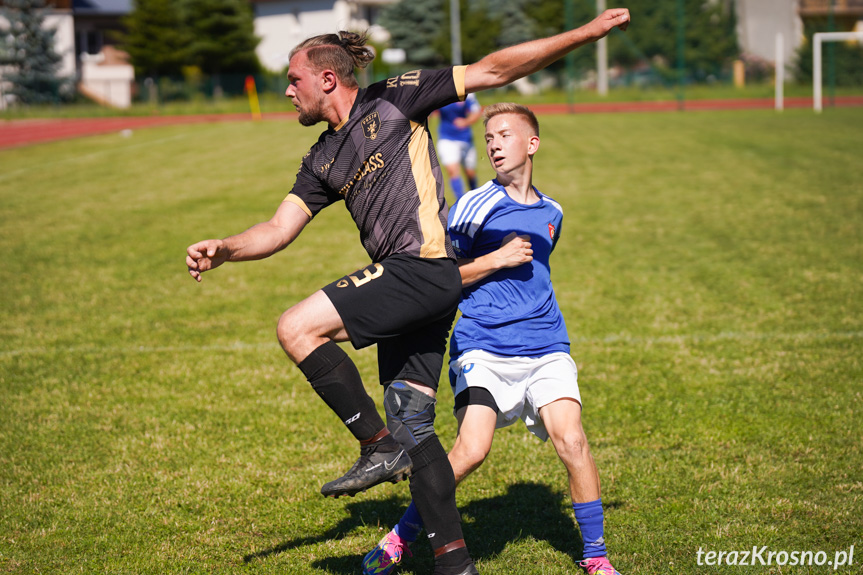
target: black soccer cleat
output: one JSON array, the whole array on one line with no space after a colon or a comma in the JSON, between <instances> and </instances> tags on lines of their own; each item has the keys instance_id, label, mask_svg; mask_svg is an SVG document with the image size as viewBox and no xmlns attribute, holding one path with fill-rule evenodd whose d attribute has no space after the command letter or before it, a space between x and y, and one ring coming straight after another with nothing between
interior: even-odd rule
<instances>
[{"instance_id":1,"label":"black soccer cleat","mask_svg":"<svg viewBox=\"0 0 863 575\"><path fill-rule=\"evenodd\" d=\"M392 452L378 452L375 445L362 447L360 457L344 476L327 483L321 489L321 493L326 497L337 498L344 495L353 496L383 482L395 483L407 479L410 475L412 463L409 456L405 450L400 448Z\"/></svg>"}]
</instances>

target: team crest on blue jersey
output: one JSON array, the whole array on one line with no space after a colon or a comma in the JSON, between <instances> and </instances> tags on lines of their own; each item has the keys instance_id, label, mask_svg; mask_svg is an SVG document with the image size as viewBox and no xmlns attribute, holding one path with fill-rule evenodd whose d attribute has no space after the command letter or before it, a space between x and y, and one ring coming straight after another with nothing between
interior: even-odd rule
<instances>
[{"instance_id":1,"label":"team crest on blue jersey","mask_svg":"<svg viewBox=\"0 0 863 575\"><path fill-rule=\"evenodd\" d=\"M550 223L549 222L548 226L550 237L550 239L554 240L556 230L554 224Z\"/></svg>"},{"instance_id":2,"label":"team crest on blue jersey","mask_svg":"<svg viewBox=\"0 0 863 575\"><path fill-rule=\"evenodd\" d=\"M365 137L372 140L375 140L378 134L380 127L380 120L377 110L364 118L361 121Z\"/></svg>"}]
</instances>

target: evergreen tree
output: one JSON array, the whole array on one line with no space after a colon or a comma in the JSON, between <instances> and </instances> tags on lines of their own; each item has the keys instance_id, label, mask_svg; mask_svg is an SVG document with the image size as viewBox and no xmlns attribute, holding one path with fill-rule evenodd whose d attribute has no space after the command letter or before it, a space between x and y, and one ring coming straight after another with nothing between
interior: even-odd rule
<instances>
[{"instance_id":1,"label":"evergreen tree","mask_svg":"<svg viewBox=\"0 0 863 575\"><path fill-rule=\"evenodd\" d=\"M480 4L472 12L487 12L490 19L499 23L499 32L496 40L499 47L509 46L525 42L536 38L535 31L535 23L529 15L527 10L529 6L533 4L533 0L499 0L492 2L485 0L470 0L470 4Z\"/></svg>"},{"instance_id":2,"label":"evergreen tree","mask_svg":"<svg viewBox=\"0 0 863 575\"><path fill-rule=\"evenodd\" d=\"M184 27L182 15L176 1L170 0L135 0L133 11L124 20L127 31L123 36L121 42L122 49L129 53L131 62L138 76L163 76L180 75L182 67L187 60L190 40L188 33Z\"/></svg>"},{"instance_id":3,"label":"evergreen tree","mask_svg":"<svg viewBox=\"0 0 863 575\"><path fill-rule=\"evenodd\" d=\"M525 5L525 13L532 25L534 37L539 38L551 36L563 32L566 24L566 11L565 2L573 1L573 25L579 26L590 21L596 16L595 1L591 0L533 0ZM585 46L573 52L576 70L580 73L596 68L596 54L594 46ZM549 70L560 72L565 68L565 59L561 59L549 66Z\"/></svg>"},{"instance_id":4,"label":"evergreen tree","mask_svg":"<svg viewBox=\"0 0 863 575\"><path fill-rule=\"evenodd\" d=\"M460 0L463 62L470 63L499 48L563 32L566 21L566 4L571 2L573 10L573 24L577 26L588 22L597 16L595 0ZM624 34L614 30L609 37L610 64L630 67L646 62L670 81L677 78L678 1L626 0L633 17L633 24ZM684 28L685 78L701 81L725 73L739 53L736 32L736 17L733 0L681 0L684 5ZM392 46L405 49L411 64L426 66L444 65L450 62L449 15L449 0L403 0L385 9L380 22L392 35ZM596 68L596 52L594 46L586 46L574 52L576 70L582 73ZM562 59L549 66L550 70L563 71L566 62Z\"/></svg>"},{"instance_id":5,"label":"evergreen tree","mask_svg":"<svg viewBox=\"0 0 863 575\"><path fill-rule=\"evenodd\" d=\"M500 18L495 15L490 7L490 0L460 0L460 19L462 60L464 64L469 64L477 61L500 47L501 25ZM444 55L446 63L452 62L451 47L450 4L449 0L445 0L445 24L438 37L438 51ZM503 3L509 0L498 0Z\"/></svg>"},{"instance_id":6,"label":"evergreen tree","mask_svg":"<svg viewBox=\"0 0 863 575\"><path fill-rule=\"evenodd\" d=\"M11 84L10 93L23 103L55 103L70 95L70 79L58 76L63 58L55 51L54 42L56 30L46 29L44 25L47 8L45 0L6 0L3 4L5 8L3 14L9 22L8 26L0 30L0 38L6 38L6 48L3 63L12 67L13 71L5 75L5 80Z\"/></svg>"},{"instance_id":7,"label":"evergreen tree","mask_svg":"<svg viewBox=\"0 0 863 575\"><path fill-rule=\"evenodd\" d=\"M449 62L448 33L449 29L448 8L449 0L412 0L399 2L388 6L381 13L380 24L391 33L391 46L405 50L408 62L413 65L428 67L444 65Z\"/></svg>"},{"instance_id":8,"label":"evergreen tree","mask_svg":"<svg viewBox=\"0 0 863 575\"><path fill-rule=\"evenodd\" d=\"M187 26L190 32L192 39L189 49L191 61L205 73L213 75L218 86L220 75L224 73L249 74L260 72L261 67L255 51L260 39L254 33L253 14L249 3L243 0L186 0L185 6Z\"/></svg>"},{"instance_id":9,"label":"evergreen tree","mask_svg":"<svg viewBox=\"0 0 863 575\"><path fill-rule=\"evenodd\" d=\"M384 9L381 16L381 25L390 32L392 47L404 49L411 65L434 67L449 64L452 60L452 50L450 18L451 0L403 0ZM500 13L495 13L494 0L460 0L461 47L463 63L472 63L500 47L501 25ZM514 0L496 0L500 3L510 3Z\"/></svg>"}]
</instances>

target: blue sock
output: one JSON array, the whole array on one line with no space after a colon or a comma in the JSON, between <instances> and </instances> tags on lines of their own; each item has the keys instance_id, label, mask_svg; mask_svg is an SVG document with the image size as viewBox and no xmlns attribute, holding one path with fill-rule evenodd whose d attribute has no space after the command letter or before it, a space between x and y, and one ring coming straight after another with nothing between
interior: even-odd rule
<instances>
[{"instance_id":1,"label":"blue sock","mask_svg":"<svg viewBox=\"0 0 863 575\"><path fill-rule=\"evenodd\" d=\"M410 542L415 542L419 534L423 527L423 522L415 505L413 500L394 529L397 534L403 539Z\"/></svg>"},{"instance_id":2,"label":"blue sock","mask_svg":"<svg viewBox=\"0 0 863 575\"><path fill-rule=\"evenodd\" d=\"M604 518L601 498L594 501L583 503L574 503L573 507L576 519L579 526L584 544L584 558L601 557L607 555L604 539Z\"/></svg>"},{"instance_id":3,"label":"blue sock","mask_svg":"<svg viewBox=\"0 0 863 575\"><path fill-rule=\"evenodd\" d=\"M468 183L471 190L477 188L477 181L476 177L471 177L473 178L468 178Z\"/></svg>"},{"instance_id":4,"label":"blue sock","mask_svg":"<svg viewBox=\"0 0 863 575\"><path fill-rule=\"evenodd\" d=\"M464 194L464 189L463 182L461 177L457 177L450 180L450 184L455 197L456 201Z\"/></svg>"}]
</instances>

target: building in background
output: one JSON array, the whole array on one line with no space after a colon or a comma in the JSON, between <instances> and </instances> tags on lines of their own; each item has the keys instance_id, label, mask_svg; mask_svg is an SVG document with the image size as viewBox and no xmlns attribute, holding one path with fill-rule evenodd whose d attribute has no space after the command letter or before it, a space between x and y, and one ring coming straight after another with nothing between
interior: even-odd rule
<instances>
[{"instance_id":1,"label":"building in background","mask_svg":"<svg viewBox=\"0 0 863 575\"><path fill-rule=\"evenodd\" d=\"M804 41L804 28L806 24L811 23L826 31L831 24L838 31L848 31L856 29L863 29L863 0L736 0L739 45L743 53L754 56L772 63L776 62L776 34L783 34L784 62L791 63L796 56L796 51Z\"/></svg>"},{"instance_id":2,"label":"building in background","mask_svg":"<svg viewBox=\"0 0 863 575\"><path fill-rule=\"evenodd\" d=\"M342 30L369 30L373 43L385 44L390 34L378 24L380 13L387 6L400 0L248 0L254 11L255 33L262 39L256 50L261 64L268 70L281 73L287 65L289 54L293 47L310 36ZM776 36L782 33L785 64L793 62L798 49L805 40L804 29L807 23L814 23L826 30L828 25L838 30L863 30L863 0L714 0L735 3L738 21L738 40L743 54L771 65L776 62ZM55 30L56 51L63 59L60 74L81 80L85 65L89 76L100 76L106 73L105 66L117 64L119 56L113 49L106 56L103 49L117 45L123 26L122 19L133 10L135 0L49 0L50 10L44 23ZM95 65L102 68L94 75Z\"/></svg>"},{"instance_id":3,"label":"building in background","mask_svg":"<svg viewBox=\"0 0 863 575\"><path fill-rule=\"evenodd\" d=\"M799 6L799 13L804 22L818 23L825 29L832 24L836 31L863 30L863 0L798 0Z\"/></svg>"},{"instance_id":4,"label":"building in background","mask_svg":"<svg viewBox=\"0 0 863 575\"><path fill-rule=\"evenodd\" d=\"M335 32L339 30L369 30L373 42L386 42L389 38L388 33L377 24L381 8L398 0L251 0L255 16L255 32L262 40L257 49L259 60L264 67L272 71L282 71L287 66L290 50L306 38L319 34Z\"/></svg>"},{"instance_id":5,"label":"building in background","mask_svg":"<svg viewBox=\"0 0 863 575\"><path fill-rule=\"evenodd\" d=\"M74 76L76 69L74 42L75 38L74 21L72 10L72 0L50 2L52 6L46 15L43 28L55 30L55 52L62 57L62 61L59 73L64 76ZM0 21L5 26L9 22L0 14ZM4 3L0 1L0 9Z\"/></svg>"},{"instance_id":6,"label":"building in background","mask_svg":"<svg viewBox=\"0 0 863 575\"><path fill-rule=\"evenodd\" d=\"M122 29L122 18L131 12L134 0L48 0L49 9L45 19L45 27L56 30L55 39L55 50L63 59L60 74L64 76L75 77L80 73L81 55L86 54L94 55L99 54L104 46L117 44L116 33Z\"/></svg>"},{"instance_id":7,"label":"building in background","mask_svg":"<svg viewBox=\"0 0 863 575\"><path fill-rule=\"evenodd\" d=\"M736 0L736 4L738 40L741 51L745 56L752 57L774 64L776 60L776 35L783 34L784 58L785 63L792 61L798 48L803 40L803 23L798 11L798 0Z\"/></svg>"},{"instance_id":8,"label":"building in background","mask_svg":"<svg viewBox=\"0 0 863 575\"><path fill-rule=\"evenodd\" d=\"M118 70L123 66L122 58L113 47L119 41L116 35L122 28L122 18L131 12L134 0L48 0L49 6L43 27L55 30L55 50L62 60L58 75L74 79L77 83L83 80L89 82L98 77L97 85L88 85L90 94L114 94L101 100L106 103L126 107L129 99L125 94L130 91L129 69ZM0 98L0 109L6 106L5 98ZM107 58L113 67L109 70L105 63ZM98 72L92 72L98 64ZM109 52L110 58L104 53Z\"/></svg>"},{"instance_id":9,"label":"building in background","mask_svg":"<svg viewBox=\"0 0 863 575\"><path fill-rule=\"evenodd\" d=\"M81 54L98 55L104 46L115 46L118 42L117 33L123 30L122 19L133 10L133 0L67 0L56 4L71 4L74 21L74 32L75 36L74 45L76 56L80 64Z\"/></svg>"}]
</instances>

